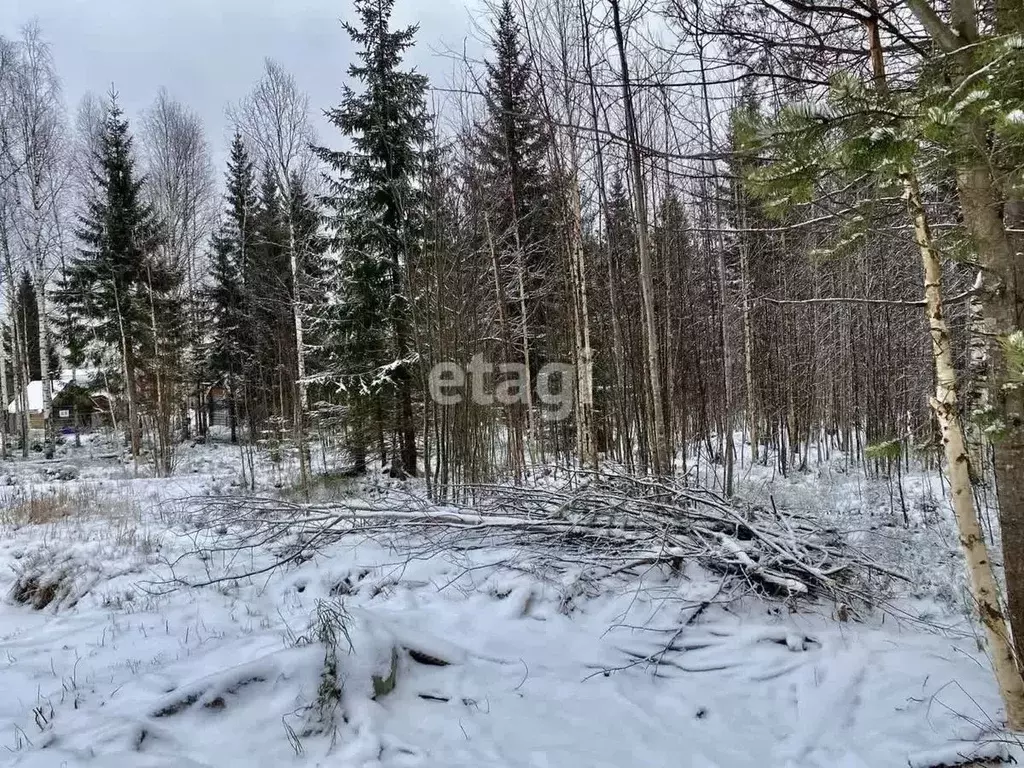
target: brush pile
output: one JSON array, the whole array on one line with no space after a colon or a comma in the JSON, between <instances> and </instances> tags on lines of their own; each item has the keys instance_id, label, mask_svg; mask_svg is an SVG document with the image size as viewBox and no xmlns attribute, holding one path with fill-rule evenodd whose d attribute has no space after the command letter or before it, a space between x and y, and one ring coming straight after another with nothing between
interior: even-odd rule
<instances>
[{"instance_id":1,"label":"brush pile","mask_svg":"<svg viewBox=\"0 0 1024 768\"><path fill-rule=\"evenodd\" d=\"M604 472L599 474L572 473L559 482L550 480L519 485L474 486L472 506L439 505L400 488L388 488L368 498L352 498L328 504L302 504L267 498L224 497L192 500L190 507L191 530L198 549L216 553L277 546L281 558L269 568L223 578L240 578L311 557L325 545L347 535L402 537L436 548L526 547L554 558L596 566L612 574L661 563L679 567L691 561L731 579L742 579L762 594L778 597L829 597L847 603L875 592L877 579L900 577L847 546L841 533L805 515L725 499L713 491L688 486L681 480L647 478ZM196 535L215 531L216 537Z\"/></svg>"}]
</instances>

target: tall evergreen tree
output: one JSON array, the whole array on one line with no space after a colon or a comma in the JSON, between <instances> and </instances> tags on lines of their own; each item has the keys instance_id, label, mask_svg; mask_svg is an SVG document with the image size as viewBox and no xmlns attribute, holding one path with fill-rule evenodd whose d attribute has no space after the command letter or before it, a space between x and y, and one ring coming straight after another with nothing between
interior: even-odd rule
<instances>
[{"instance_id":1,"label":"tall evergreen tree","mask_svg":"<svg viewBox=\"0 0 1024 768\"><path fill-rule=\"evenodd\" d=\"M486 63L486 81L484 91L485 116L477 127L476 154L489 230L497 247L505 276L510 285L508 315L514 318L526 313L521 320L531 328L531 336L546 336L553 319L552 306L556 299L552 292L557 235L553 218L553 188L548 167L550 137L545 124L532 65L521 44L521 32L509 0L503 0L496 19L492 42L494 60ZM522 341L533 346L538 342Z\"/></svg>"},{"instance_id":2,"label":"tall evergreen tree","mask_svg":"<svg viewBox=\"0 0 1024 768\"><path fill-rule=\"evenodd\" d=\"M411 252L419 246L421 194L417 182L423 170L423 147L429 137L429 120L425 107L426 76L402 68L403 53L412 45L417 27L391 31L389 24L394 0L355 0L359 26L344 24L357 49L358 62L349 67L349 76L363 87L360 93L345 85L341 106L328 111L328 118L352 144L346 152L317 147L317 156L337 174L327 179L329 193L324 197L340 258L331 262L325 284L338 287L322 325L335 352L329 366L349 395L355 422L353 450L358 464L365 464L365 414L367 407L379 414L393 406L399 441L400 470L413 475L417 469L411 367L414 361L405 288L405 272Z\"/></svg>"},{"instance_id":3,"label":"tall evergreen tree","mask_svg":"<svg viewBox=\"0 0 1024 768\"><path fill-rule=\"evenodd\" d=\"M208 365L215 380L223 381L227 392L232 443L237 442L237 412L238 388L243 368L243 340L245 317L245 306L237 259L236 242L222 233L213 238L210 261L210 272L211 284L207 292L210 310L210 332Z\"/></svg>"},{"instance_id":4,"label":"tall evergreen tree","mask_svg":"<svg viewBox=\"0 0 1024 768\"><path fill-rule=\"evenodd\" d=\"M273 174L269 169L264 169L260 184L255 226L255 246L252 250L252 259L246 274L246 300L250 309L249 318L254 335L250 356L254 379L253 389L264 398L261 404L251 403L253 423L272 417L282 420L293 412L295 354L291 271L289 262L287 229L280 191Z\"/></svg>"},{"instance_id":5,"label":"tall evergreen tree","mask_svg":"<svg viewBox=\"0 0 1024 768\"><path fill-rule=\"evenodd\" d=\"M229 416L232 442L237 441L237 406L239 386L243 386L258 339L252 332L246 291L255 240L257 197L254 168L240 135L236 133L232 143L231 155L226 174L226 208L220 228L213 238L211 253L211 283L207 295L211 317L208 365L214 377L225 382L228 395Z\"/></svg>"},{"instance_id":6,"label":"tall evergreen tree","mask_svg":"<svg viewBox=\"0 0 1024 768\"><path fill-rule=\"evenodd\" d=\"M129 435L133 454L138 455L141 438L138 404L139 398L139 378L145 360L155 347L153 320L156 295L168 293L174 286L167 265L157 264L154 256L159 240L159 228L152 211L142 196L143 179L137 176L129 125L116 101L112 95L91 170L93 191L80 215L76 234L80 243L77 254L68 266L65 278L56 298L70 310L74 335L84 340L94 361L105 365L116 359L128 407Z\"/></svg>"},{"instance_id":7,"label":"tall evergreen tree","mask_svg":"<svg viewBox=\"0 0 1024 768\"><path fill-rule=\"evenodd\" d=\"M38 352L39 348L40 322L35 284L29 272L24 269L19 282L16 297L16 310L14 315L22 329L28 364L30 381L41 380L41 363ZM59 358L52 344L49 348L49 372L52 377L57 377L59 370ZM13 340L9 339L8 349Z\"/></svg>"}]
</instances>

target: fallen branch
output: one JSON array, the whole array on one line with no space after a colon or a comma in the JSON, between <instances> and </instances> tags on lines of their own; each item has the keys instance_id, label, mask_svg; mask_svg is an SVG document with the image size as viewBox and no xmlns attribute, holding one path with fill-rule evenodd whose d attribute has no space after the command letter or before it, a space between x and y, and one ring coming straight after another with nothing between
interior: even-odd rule
<instances>
[{"instance_id":1,"label":"fallen branch","mask_svg":"<svg viewBox=\"0 0 1024 768\"><path fill-rule=\"evenodd\" d=\"M277 559L269 565L208 575L206 580L171 579L173 584L200 587L266 573L278 567L308 559L328 544L350 534L416 537L452 549L498 546L528 547L555 555L604 564L608 576L636 566L665 563L677 568L690 560L730 578L739 578L770 595L785 597L829 596L846 601L863 596L861 590L870 575L900 576L846 548L839 533L806 516L778 510L766 510L728 500L707 489L687 486L682 481L578 472L560 486L474 486L474 507L439 506L407 491L392 490L377 500L354 499L332 504L299 504L272 498L227 497L195 499L189 502L195 549L207 563L216 555L237 563L239 551L274 550Z\"/></svg>"}]
</instances>

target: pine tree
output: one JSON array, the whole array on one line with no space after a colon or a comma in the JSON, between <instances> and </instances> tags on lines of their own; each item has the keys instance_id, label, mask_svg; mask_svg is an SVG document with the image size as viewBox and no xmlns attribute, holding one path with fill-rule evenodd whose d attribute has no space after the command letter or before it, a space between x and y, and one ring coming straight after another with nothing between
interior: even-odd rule
<instances>
[{"instance_id":1,"label":"pine tree","mask_svg":"<svg viewBox=\"0 0 1024 768\"><path fill-rule=\"evenodd\" d=\"M388 396L393 394L400 451L392 469L414 475L417 469L411 367L413 360L404 275L412 251L419 245L421 195L417 182L423 170L423 146L427 140L429 123L425 108L426 77L401 68L403 54L413 43L416 26L394 31L388 28L394 0L356 0L355 7L361 26L344 25L357 49L358 62L349 67L349 76L364 87L360 94L346 85L341 105L327 113L330 121L351 141L351 151L337 151L322 147L316 150L318 157L337 174L327 180L330 192L324 197L340 258L331 261L325 284L339 287L321 324L335 351L330 367L350 396L354 431L353 451L357 465L365 464L365 414L367 410L385 412Z\"/></svg>"},{"instance_id":2,"label":"pine tree","mask_svg":"<svg viewBox=\"0 0 1024 768\"><path fill-rule=\"evenodd\" d=\"M69 309L74 335L88 345L94 361L101 364L117 359L128 406L129 436L133 455L138 456L141 438L138 404L140 374L145 359L154 348L153 329L153 293L162 293L173 288L166 265L156 264L154 256L159 240L159 228L151 209L143 200L143 180L136 175L129 125L112 95L91 172L94 190L86 202L76 232L80 245L56 298Z\"/></svg>"},{"instance_id":3,"label":"pine tree","mask_svg":"<svg viewBox=\"0 0 1024 768\"><path fill-rule=\"evenodd\" d=\"M254 166L248 155L240 135L235 133L226 177L226 210L219 230L212 240L210 287L207 294L210 311L209 369L216 379L225 382L228 395L229 416L232 442L237 442L237 412L238 388L249 368L247 364L257 341L249 324L249 308L245 293L246 279L250 272L255 235L257 198Z\"/></svg>"}]
</instances>

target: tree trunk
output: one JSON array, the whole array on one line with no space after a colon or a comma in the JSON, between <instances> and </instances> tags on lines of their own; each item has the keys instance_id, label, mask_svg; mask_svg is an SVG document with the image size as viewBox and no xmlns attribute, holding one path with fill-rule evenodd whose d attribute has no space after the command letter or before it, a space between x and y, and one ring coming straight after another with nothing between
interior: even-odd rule
<instances>
[{"instance_id":1,"label":"tree trunk","mask_svg":"<svg viewBox=\"0 0 1024 768\"><path fill-rule=\"evenodd\" d=\"M237 435L237 403L235 378L233 374L229 374L227 382L228 384L228 398L230 441L233 444L237 444L238 440Z\"/></svg>"},{"instance_id":2,"label":"tree trunk","mask_svg":"<svg viewBox=\"0 0 1024 768\"><path fill-rule=\"evenodd\" d=\"M649 394L652 407L651 424L651 455L654 472L659 475L670 471L666 438L662 397L660 351L654 303L654 293L647 216L646 196L639 145L639 138L632 98L630 81L618 0L609 0L613 14L613 23L621 70L621 83L625 108L627 138L633 181L634 208L636 213L637 244L639 256L641 296L644 309L644 326L647 345L647 367Z\"/></svg>"},{"instance_id":3,"label":"tree trunk","mask_svg":"<svg viewBox=\"0 0 1024 768\"><path fill-rule=\"evenodd\" d=\"M617 424L613 421L609 428L616 428L615 440L618 444L618 457L631 471L632 465L632 456L630 451L628 433L630 426L626 395L622 333L617 296L617 286L614 249L606 231L605 248L607 263L608 297L612 332L612 353L615 372L616 394L620 399L615 408L618 414ZM589 13L585 1L580 0L580 16L582 25L584 49L584 68L587 74L589 108L597 172L596 184L598 193L600 216L608 217L608 204L605 185L605 173L603 139L599 128L597 90L592 59Z\"/></svg>"},{"instance_id":4,"label":"tree trunk","mask_svg":"<svg viewBox=\"0 0 1024 768\"><path fill-rule=\"evenodd\" d=\"M516 275L518 295L520 334L523 347L523 359L525 378L524 386L527 429L527 452L531 458L531 464L534 463L534 452L538 449L540 441L535 419L533 395L532 365L529 332L529 318L526 294L526 259L520 236L520 224L516 213L513 229L516 253ZM518 209L513 185L509 184L512 190L512 206L514 211Z\"/></svg>"},{"instance_id":5,"label":"tree trunk","mask_svg":"<svg viewBox=\"0 0 1024 768\"><path fill-rule=\"evenodd\" d=\"M149 294L151 331L153 335L153 356L152 367L154 392L156 400L154 416L155 442L153 459L155 475L159 477L170 475L169 449L167 436L169 418L165 412L164 376L162 370L162 359L160 343L160 334L157 322L152 284L152 274L147 270L147 285Z\"/></svg>"},{"instance_id":6,"label":"tree trunk","mask_svg":"<svg viewBox=\"0 0 1024 768\"><path fill-rule=\"evenodd\" d=\"M8 408L11 401L7 380L7 347L1 327L0 330L0 399L2 399L2 423L0 423L0 461L7 459L8 437L10 419Z\"/></svg>"},{"instance_id":7,"label":"tree trunk","mask_svg":"<svg viewBox=\"0 0 1024 768\"><path fill-rule=\"evenodd\" d=\"M1018 285L1015 256L1003 219L1005 198L992 173L989 117L983 117L965 127L962 137L972 150L962 154L957 173L958 194L966 226L976 246L982 277L980 294L988 343L988 380L990 401L1003 426L993 448L1010 626L1017 660L1024 660L1024 487L1024 393L1017 387L1005 387L1009 380L1002 339L1020 327L1024 302L1024 286ZM908 5L938 46L957 63L961 73L955 85L959 85L976 72L978 65L975 54L978 32L977 7L971 2L955 2L950 5L951 26L945 25L927 0L908 0ZM997 4L997 32L1007 33L1024 28L1024 12L1016 0L1000 0ZM1024 728L1024 712L1011 713L1011 728Z\"/></svg>"},{"instance_id":8,"label":"tree trunk","mask_svg":"<svg viewBox=\"0 0 1024 768\"><path fill-rule=\"evenodd\" d=\"M41 268L36 271L36 285L37 307L39 322L39 350L41 378L45 457L50 458L54 457L55 447L55 437L52 416L52 390L49 353L50 347L50 338L47 317L46 288Z\"/></svg>"},{"instance_id":9,"label":"tree trunk","mask_svg":"<svg viewBox=\"0 0 1024 768\"><path fill-rule=\"evenodd\" d=\"M993 449L1009 615L1017 657L1024 660L1024 391L1016 387L1006 387L1011 378L1002 344L1004 339L1020 327L1021 301L1024 297L1016 281L1015 258L1000 214L1001 202L989 169L981 166L961 170L958 174L958 187L965 223L977 247L982 274L981 291L987 347L989 395L992 407L1002 427L993 443Z\"/></svg>"},{"instance_id":10,"label":"tree trunk","mask_svg":"<svg viewBox=\"0 0 1024 768\"><path fill-rule=\"evenodd\" d=\"M392 252L391 257L392 285L394 304L392 319L397 354L401 362L396 375L399 401L399 450L398 455L404 474L415 477L418 471L414 413L412 399L413 377L410 370L410 333L406 309L405 282L402 278L402 264L398 252Z\"/></svg>"},{"instance_id":11,"label":"tree trunk","mask_svg":"<svg viewBox=\"0 0 1024 768\"><path fill-rule=\"evenodd\" d=\"M2 424L0 424L0 461L6 460L7 456L10 422L10 415L8 410L11 400L7 379L8 350L2 327L0 327L0 399L2 399ZM8 251L7 231L2 222L2 216L0 216L0 242L6 255Z\"/></svg>"},{"instance_id":12,"label":"tree trunk","mask_svg":"<svg viewBox=\"0 0 1024 768\"><path fill-rule=\"evenodd\" d=\"M742 292L742 317L744 362L745 396L747 415L746 419L751 449L751 464L759 459L759 439L758 416L755 409L754 377L753 368L753 331L751 317L749 258L746 242L742 241L740 247L740 252Z\"/></svg>"},{"instance_id":13,"label":"tree trunk","mask_svg":"<svg viewBox=\"0 0 1024 768\"><path fill-rule=\"evenodd\" d=\"M1007 622L1000 607L996 582L975 506L966 444L958 410L957 377L952 354L952 344L942 307L941 284L941 265L932 237L915 175L907 170L903 175L905 193L923 266L927 312L936 374L936 392L930 403L940 425L955 516L972 592L987 639L994 671L1007 714L1009 727L1014 730L1024 729L1024 681L1018 671Z\"/></svg>"},{"instance_id":14,"label":"tree trunk","mask_svg":"<svg viewBox=\"0 0 1024 768\"><path fill-rule=\"evenodd\" d=\"M577 177L575 171L571 175L571 182L565 190L570 202L566 211L569 236L570 285L572 290L576 372L577 381L576 412L577 421L576 425L577 447L582 465L597 469L597 462L593 418L593 371L590 340L590 323L585 259L583 245L581 213Z\"/></svg>"},{"instance_id":15,"label":"tree trunk","mask_svg":"<svg viewBox=\"0 0 1024 768\"><path fill-rule=\"evenodd\" d=\"M968 306L969 319L968 328L968 365L969 387L965 393L965 412L969 418L966 427L971 473L974 480L980 482L984 480L986 473L986 438L983 421L993 413L989 387L989 341L992 336L984 305L979 296L972 296Z\"/></svg>"},{"instance_id":16,"label":"tree trunk","mask_svg":"<svg viewBox=\"0 0 1024 768\"><path fill-rule=\"evenodd\" d=\"M15 307L13 271L8 258L7 273L9 286L8 293L6 298L10 308L9 312L11 325L12 363L18 429L20 436L22 458L27 458L29 449L28 391L29 383L22 339L24 328L18 317Z\"/></svg>"},{"instance_id":17,"label":"tree trunk","mask_svg":"<svg viewBox=\"0 0 1024 768\"><path fill-rule=\"evenodd\" d=\"M128 407L128 419L129 441L136 472L138 468L138 459L141 447L141 434L138 411L137 394L136 369L133 350L130 343L120 302L115 285L115 299L122 354L123 368L125 375L125 389Z\"/></svg>"},{"instance_id":18,"label":"tree trunk","mask_svg":"<svg viewBox=\"0 0 1024 768\"><path fill-rule=\"evenodd\" d=\"M497 250L494 241L489 216L485 210L483 217L484 228L487 241L495 290L495 300L502 345L502 363L510 363L512 356L511 334L506 314L507 299L502 279ZM509 434L507 454L510 469L517 480L525 475L525 454L523 442L522 416L523 410L518 403L507 405L505 409Z\"/></svg>"},{"instance_id":19,"label":"tree trunk","mask_svg":"<svg viewBox=\"0 0 1024 768\"><path fill-rule=\"evenodd\" d=\"M292 309L296 356L296 390L293 397L293 429L299 455L299 460L301 484L304 489L308 488L309 472L307 457L305 429L305 420L308 407L304 342L304 331L301 302L300 273L292 211L292 195L289 188L286 201L288 213L287 221L289 240L289 261L292 280Z\"/></svg>"}]
</instances>

